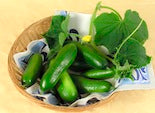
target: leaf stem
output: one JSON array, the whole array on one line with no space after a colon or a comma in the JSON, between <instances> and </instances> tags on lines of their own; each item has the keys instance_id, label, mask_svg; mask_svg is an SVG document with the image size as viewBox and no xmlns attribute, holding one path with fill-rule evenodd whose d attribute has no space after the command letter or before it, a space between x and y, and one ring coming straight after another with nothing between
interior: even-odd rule
<instances>
[{"instance_id":1,"label":"leaf stem","mask_svg":"<svg viewBox=\"0 0 155 113\"><path fill-rule=\"evenodd\" d=\"M123 41L117 50L114 56L114 61L116 61L117 56L120 51L120 50L126 41L133 36L138 29L139 29L143 22L143 21L142 19L138 25L130 35Z\"/></svg>"},{"instance_id":2,"label":"leaf stem","mask_svg":"<svg viewBox=\"0 0 155 113\"><path fill-rule=\"evenodd\" d=\"M101 7L101 2L102 1L98 2L94 11L91 18L89 30L89 36L90 34L93 38L93 21L95 20L98 9L99 11Z\"/></svg>"},{"instance_id":3,"label":"leaf stem","mask_svg":"<svg viewBox=\"0 0 155 113\"><path fill-rule=\"evenodd\" d=\"M121 21L122 19L122 18L120 14L114 9L108 6L101 6L101 8L103 8L108 9L112 11L118 16Z\"/></svg>"}]
</instances>

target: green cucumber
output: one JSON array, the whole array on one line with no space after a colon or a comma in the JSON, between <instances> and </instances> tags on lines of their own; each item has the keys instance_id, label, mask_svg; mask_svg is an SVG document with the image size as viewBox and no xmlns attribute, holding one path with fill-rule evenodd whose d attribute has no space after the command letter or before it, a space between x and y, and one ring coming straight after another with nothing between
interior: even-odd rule
<instances>
[{"instance_id":1,"label":"green cucumber","mask_svg":"<svg viewBox=\"0 0 155 113\"><path fill-rule=\"evenodd\" d=\"M86 63L93 67L93 68L102 69L106 67L108 63L109 62L94 49L94 48L87 44L83 44L77 43L76 44L81 55L84 59Z\"/></svg>"},{"instance_id":2,"label":"green cucumber","mask_svg":"<svg viewBox=\"0 0 155 113\"><path fill-rule=\"evenodd\" d=\"M39 77L41 71L42 65L42 58L41 54L37 53L36 53L32 55L29 60L26 68L22 76L22 84L24 87L28 87L32 85L36 82L38 77Z\"/></svg>"},{"instance_id":3,"label":"green cucumber","mask_svg":"<svg viewBox=\"0 0 155 113\"><path fill-rule=\"evenodd\" d=\"M95 80L86 78L81 76L73 75L71 77L73 81L77 87L79 92L82 93L90 93L97 92L101 93L110 91L112 87L112 84L109 82L102 80Z\"/></svg>"},{"instance_id":4,"label":"green cucumber","mask_svg":"<svg viewBox=\"0 0 155 113\"><path fill-rule=\"evenodd\" d=\"M83 59L76 59L70 67L71 70L77 72L83 72L89 69L91 69L91 66L86 63Z\"/></svg>"},{"instance_id":5,"label":"green cucumber","mask_svg":"<svg viewBox=\"0 0 155 113\"><path fill-rule=\"evenodd\" d=\"M103 69L105 70L101 69L103 70L99 69L91 69L93 70L89 70L82 74L86 77L96 79L106 79L114 77L115 71L112 69Z\"/></svg>"},{"instance_id":6,"label":"green cucumber","mask_svg":"<svg viewBox=\"0 0 155 113\"><path fill-rule=\"evenodd\" d=\"M61 49L60 50L57 55L54 59L55 59L53 63L51 64L50 65L46 72L44 74L41 80L40 85L41 90L44 92L48 91L54 88L54 87L57 83L61 76L63 72L69 68L74 61L77 55L77 49L75 45L76 44L71 43L66 45Z\"/></svg>"},{"instance_id":7,"label":"green cucumber","mask_svg":"<svg viewBox=\"0 0 155 113\"><path fill-rule=\"evenodd\" d=\"M58 83L57 87L57 91L59 95L64 102L72 102L76 100L78 96L78 92L75 85L74 84L67 71L66 71L64 72L63 72L61 77Z\"/></svg>"}]
</instances>

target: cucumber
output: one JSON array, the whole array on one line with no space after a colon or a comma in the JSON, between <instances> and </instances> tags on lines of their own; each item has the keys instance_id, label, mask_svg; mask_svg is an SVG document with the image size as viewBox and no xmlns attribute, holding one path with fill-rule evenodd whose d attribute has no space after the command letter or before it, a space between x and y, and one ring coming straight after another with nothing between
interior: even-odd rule
<instances>
[{"instance_id":1,"label":"cucumber","mask_svg":"<svg viewBox=\"0 0 155 113\"><path fill-rule=\"evenodd\" d=\"M77 49L75 45L76 44L71 43L66 45L61 49L60 50L57 55L54 59L55 59L53 63L51 64L50 62L50 65L46 72L44 74L41 80L40 85L41 90L44 92L48 91L54 88L54 87L57 83L61 76L63 72L69 68L74 61L77 55ZM52 63L52 60L51 61Z\"/></svg>"},{"instance_id":2,"label":"cucumber","mask_svg":"<svg viewBox=\"0 0 155 113\"><path fill-rule=\"evenodd\" d=\"M26 68L22 76L22 84L24 87L28 87L32 85L36 82L38 77L39 77L41 71L42 65L42 59L41 54L37 53L36 53L32 55L29 60Z\"/></svg>"},{"instance_id":3,"label":"cucumber","mask_svg":"<svg viewBox=\"0 0 155 113\"><path fill-rule=\"evenodd\" d=\"M63 72L61 77L58 83L57 87L57 91L59 95L64 102L72 102L76 100L78 96L78 92L71 78L70 77L70 76L66 70L65 72Z\"/></svg>"},{"instance_id":4,"label":"cucumber","mask_svg":"<svg viewBox=\"0 0 155 113\"><path fill-rule=\"evenodd\" d=\"M77 58L76 59L70 67L71 70L77 72L83 72L87 70L93 68L91 66L86 63L83 59ZM77 57L78 57L78 56L77 55Z\"/></svg>"},{"instance_id":5,"label":"cucumber","mask_svg":"<svg viewBox=\"0 0 155 113\"><path fill-rule=\"evenodd\" d=\"M71 75L71 77L73 81L78 89L79 92L82 93L90 93L97 92L101 93L110 91L112 87L112 84L109 82L102 80L96 80L90 79L80 76L75 75Z\"/></svg>"},{"instance_id":6,"label":"cucumber","mask_svg":"<svg viewBox=\"0 0 155 113\"><path fill-rule=\"evenodd\" d=\"M103 70L99 69L91 69L93 70L89 70L82 74L86 77L96 79L106 79L114 77L115 71L112 69L101 69Z\"/></svg>"},{"instance_id":7,"label":"cucumber","mask_svg":"<svg viewBox=\"0 0 155 113\"><path fill-rule=\"evenodd\" d=\"M83 57L86 63L93 67L93 68L102 69L106 67L108 63L108 61L102 56L93 48L89 45L88 44L84 44L76 43L76 44L81 55L81 57Z\"/></svg>"}]
</instances>

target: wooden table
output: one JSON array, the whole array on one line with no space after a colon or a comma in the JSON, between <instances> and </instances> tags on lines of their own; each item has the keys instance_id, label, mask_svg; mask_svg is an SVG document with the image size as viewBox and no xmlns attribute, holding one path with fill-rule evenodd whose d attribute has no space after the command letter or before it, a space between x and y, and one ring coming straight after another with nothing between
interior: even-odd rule
<instances>
[{"instance_id":1,"label":"wooden table","mask_svg":"<svg viewBox=\"0 0 155 113\"><path fill-rule=\"evenodd\" d=\"M14 86L9 76L7 66L8 53L13 43L23 30L31 24L40 19L46 17L51 16L55 10L65 9L69 11L81 12L92 13L96 3L99 2L96 0L0 0L0 77L0 113L40 113L54 113L56 112L39 106L31 102L26 98L19 93ZM92 112L99 113L155 113L155 90L146 90L144 91L129 91L121 92L110 101L102 106L95 108L89 109L91 110L84 113ZM155 0L103 0L103 4L113 7L117 10L123 15L126 9L130 9L137 10L147 23L149 31L149 39L144 46L147 48L147 53L152 56L153 62L153 66L155 67L155 36Z\"/></svg>"}]
</instances>

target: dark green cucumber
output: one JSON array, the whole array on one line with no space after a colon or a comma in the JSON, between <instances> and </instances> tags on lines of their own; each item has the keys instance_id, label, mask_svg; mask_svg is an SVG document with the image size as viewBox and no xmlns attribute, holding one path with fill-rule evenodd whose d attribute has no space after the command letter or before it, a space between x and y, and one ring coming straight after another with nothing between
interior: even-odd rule
<instances>
[{"instance_id":1,"label":"dark green cucumber","mask_svg":"<svg viewBox=\"0 0 155 113\"><path fill-rule=\"evenodd\" d=\"M80 59L76 59L70 67L71 70L77 72L83 72L89 69L91 69L91 66L87 64L84 60Z\"/></svg>"},{"instance_id":2,"label":"dark green cucumber","mask_svg":"<svg viewBox=\"0 0 155 113\"><path fill-rule=\"evenodd\" d=\"M77 53L77 49L75 45L76 44L71 43L66 45L59 51L59 52L55 58L54 62L51 64L50 65L46 72L44 74L41 80L40 85L41 90L44 92L48 91L54 88L54 87L60 78L62 73L69 68L74 61L76 57Z\"/></svg>"},{"instance_id":3,"label":"dark green cucumber","mask_svg":"<svg viewBox=\"0 0 155 113\"><path fill-rule=\"evenodd\" d=\"M79 92L82 93L88 93L99 92L101 93L110 91L112 87L112 84L109 82L102 80L96 80L90 79L83 77L75 75L72 75L71 77L73 81L78 89Z\"/></svg>"},{"instance_id":4,"label":"dark green cucumber","mask_svg":"<svg viewBox=\"0 0 155 113\"><path fill-rule=\"evenodd\" d=\"M100 70L102 69L91 69L93 70L89 70L82 74L86 77L96 79L105 79L114 77L115 71L112 69L108 69L102 70L104 69Z\"/></svg>"},{"instance_id":5,"label":"dark green cucumber","mask_svg":"<svg viewBox=\"0 0 155 113\"><path fill-rule=\"evenodd\" d=\"M84 59L86 63L93 67L94 68L101 69L105 68L106 65L107 67L108 62L104 57L99 54L96 50L89 45L88 44L84 44L76 43L76 44L81 55Z\"/></svg>"},{"instance_id":6,"label":"dark green cucumber","mask_svg":"<svg viewBox=\"0 0 155 113\"><path fill-rule=\"evenodd\" d=\"M75 85L74 84L67 71L66 71L64 72L63 72L61 77L58 83L57 87L57 91L59 95L64 102L72 102L76 100L78 96L78 92Z\"/></svg>"},{"instance_id":7,"label":"dark green cucumber","mask_svg":"<svg viewBox=\"0 0 155 113\"><path fill-rule=\"evenodd\" d=\"M22 84L24 87L28 87L32 85L36 82L38 77L39 77L41 71L42 63L42 59L41 54L37 53L36 53L32 55L29 60L26 68L22 76Z\"/></svg>"}]
</instances>

